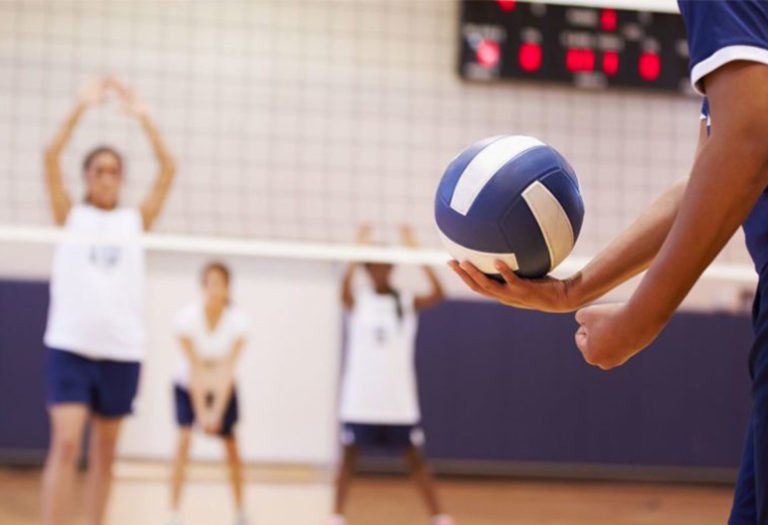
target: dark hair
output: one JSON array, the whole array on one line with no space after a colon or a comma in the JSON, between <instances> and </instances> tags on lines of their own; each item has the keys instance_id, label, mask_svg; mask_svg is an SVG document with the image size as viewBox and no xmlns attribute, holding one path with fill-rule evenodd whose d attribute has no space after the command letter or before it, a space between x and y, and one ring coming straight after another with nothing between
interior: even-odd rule
<instances>
[{"instance_id":1,"label":"dark hair","mask_svg":"<svg viewBox=\"0 0 768 525\"><path fill-rule=\"evenodd\" d=\"M104 153L110 154L117 159L119 167L122 169L123 165L123 159L121 154L116 151L113 147L106 145L101 145L89 151L85 157L82 166L83 172L87 172L96 157Z\"/></svg>"},{"instance_id":2,"label":"dark hair","mask_svg":"<svg viewBox=\"0 0 768 525\"><path fill-rule=\"evenodd\" d=\"M203 266L201 273L201 281L204 285L205 280L209 273L213 271L217 271L223 276L225 281L228 286L231 280L231 272L228 266L224 263L220 261L210 261Z\"/></svg>"}]
</instances>

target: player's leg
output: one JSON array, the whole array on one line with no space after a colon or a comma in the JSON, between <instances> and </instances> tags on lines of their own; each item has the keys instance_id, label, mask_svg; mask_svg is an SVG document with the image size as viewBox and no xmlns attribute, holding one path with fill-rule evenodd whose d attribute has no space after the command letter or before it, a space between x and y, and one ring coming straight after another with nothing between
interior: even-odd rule
<instances>
[{"instance_id":1,"label":"player's leg","mask_svg":"<svg viewBox=\"0 0 768 525\"><path fill-rule=\"evenodd\" d=\"M94 416L91 428L88 456L87 493L87 515L88 525L103 525L107 503L112 485L112 470L122 418L105 418L98 416Z\"/></svg>"},{"instance_id":2,"label":"player's leg","mask_svg":"<svg viewBox=\"0 0 768 525\"><path fill-rule=\"evenodd\" d=\"M103 525L112 482L112 466L114 462L119 434L123 418L131 414L133 403L137 393L141 366L136 362L98 361L93 364L94 390L92 409L94 415L89 450L89 468L87 488L87 513L88 525Z\"/></svg>"},{"instance_id":3,"label":"player's leg","mask_svg":"<svg viewBox=\"0 0 768 525\"><path fill-rule=\"evenodd\" d=\"M71 503L73 499L73 489L78 462L81 456L84 429L89 415L88 407L84 404L69 403L52 406L49 410L51 426L51 436L49 449L42 480L42 525L61 525L68 521Z\"/></svg>"},{"instance_id":4,"label":"player's leg","mask_svg":"<svg viewBox=\"0 0 768 525\"><path fill-rule=\"evenodd\" d=\"M187 390L175 384L174 393L176 420L179 430L176 451L173 462L171 476L171 503L171 517L169 521L172 525L177 525L180 521L179 517L182 493L186 472L192 435L192 426L195 420L195 416L190 396Z\"/></svg>"},{"instance_id":5,"label":"player's leg","mask_svg":"<svg viewBox=\"0 0 768 525\"><path fill-rule=\"evenodd\" d=\"M192 431L190 426L184 426L179 428L177 445L172 467L171 478L171 511L174 517L170 522L177 522L180 510L182 491L186 473L186 469L188 462Z\"/></svg>"},{"instance_id":6,"label":"player's leg","mask_svg":"<svg viewBox=\"0 0 768 525\"><path fill-rule=\"evenodd\" d=\"M746 440L734 496L733 504L728 523L731 525L753 525L757 524L757 507L755 489L755 466L754 462L755 456L753 428L752 420L750 420L748 427Z\"/></svg>"},{"instance_id":7,"label":"player's leg","mask_svg":"<svg viewBox=\"0 0 768 525\"><path fill-rule=\"evenodd\" d=\"M440 516L443 514L436 492L434 480L421 451L418 447L412 445L408 447L405 453L405 458L409 467L412 477L424 501L431 516Z\"/></svg>"},{"instance_id":8,"label":"player's leg","mask_svg":"<svg viewBox=\"0 0 768 525\"><path fill-rule=\"evenodd\" d=\"M222 422L221 434L225 447L231 486L232 488L236 512L236 525L245 525L247 522L244 505L243 486L242 462L239 451L238 442L234 432L234 428L238 421L239 417L239 411L237 393L233 392L227 405Z\"/></svg>"},{"instance_id":9,"label":"player's leg","mask_svg":"<svg viewBox=\"0 0 768 525\"><path fill-rule=\"evenodd\" d=\"M333 509L334 517L330 523L334 525L344 523L344 515L346 508L351 480L354 474L359 454L359 450L356 444L352 443L345 443L342 449L341 460L336 478L335 487L334 507Z\"/></svg>"},{"instance_id":10,"label":"player's leg","mask_svg":"<svg viewBox=\"0 0 768 525\"><path fill-rule=\"evenodd\" d=\"M242 465L237 440L234 434L222 437L225 446L229 472L230 482L232 488L236 512L236 525L244 525L246 522L244 507Z\"/></svg>"}]
</instances>

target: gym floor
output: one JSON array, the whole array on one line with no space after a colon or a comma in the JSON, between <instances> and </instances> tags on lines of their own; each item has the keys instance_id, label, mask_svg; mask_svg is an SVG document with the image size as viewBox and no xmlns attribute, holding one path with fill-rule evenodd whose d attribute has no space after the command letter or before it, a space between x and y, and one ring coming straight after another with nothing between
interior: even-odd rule
<instances>
[{"instance_id":1,"label":"gym floor","mask_svg":"<svg viewBox=\"0 0 768 525\"><path fill-rule=\"evenodd\" d=\"M731 488L727 486L653 484L444 479L440 483L441 496L460 525L670 525L723 525L726 521L731 498ZM310 470L286 469L249 469L247 495L250 516L254 525L321 525L327 516L331 490L324 476ZM116 479L110 511L109 525L164 524L167 514L167 467L160 464L121 462L115 469ZM357 479L352 488L348 519L349 525L427 525L428 521L415 494L407 480L401 478L364 476ZM185 525L225 525L233 519L225 471L217 466L198 465L191 468L184 503ZM0 525L38 525L39 471L0 469Z\"/></svg>"}]
</instances>

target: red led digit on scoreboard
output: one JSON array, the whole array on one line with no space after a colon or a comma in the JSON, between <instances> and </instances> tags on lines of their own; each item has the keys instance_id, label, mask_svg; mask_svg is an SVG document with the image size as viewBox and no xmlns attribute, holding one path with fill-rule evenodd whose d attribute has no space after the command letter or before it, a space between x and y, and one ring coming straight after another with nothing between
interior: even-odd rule
<instances>
[{"instance_id":1,"label":"red led digit on scoreboard","mask_svg":"<svg viewBox=\"0 0 768 525\"><path fill-rule=\"evenodd\" d=\"M595 54L592 49L574 48L568 48L566 55L566 66L569 71L573 73L588 72L593 72L595 69Z\"/></svg>"},{"instance_id":2,"label":"red led digit on scoreboard","mask_svg":"<svg viewBox=\"0 0 768 525\"><path fill-rule=\"evenodd\" d=\"M661 61L658 54L651 52L644 52L640 57L638 65L638 71L642 79L649 81L654 81L658 79L661 73Z\"/></svg>"},{"instance_id":3,"label":"red led digit on scoreboard","mask_svg":"<svg viewBox=\"0 0 768 525\"><path fill-rule=\"evenodd\" d=\"M512 11L515 9L516 5L516 0L497 0L498 3L500 7L503 11Z\"/></svg>"},{"instance_id":4,"label":"red led digit on scoreboard","mask_svg":"<svg viewBox=\"0 0 768 525\"><path fill-rule=\"evenodd\" d=\"M616 51L604 51L602 59L602 68L604 73L608 76L614 76L618 73L620 60L619 53Z\"/></svg>"},{"instance_id":5,"label":"red led digit on scoreboard","mask_svg":"<svg viewBox=\"0 0 768 525\"><path fill-rule=\"evenodd\" d=\"M476 61L482 66L489 69L498 65L500 58L500 47L497 41L488 39L484 39L476 46Z\"/></svg>"},{"instance_id":6,"label":"red led digit on scoreboard","mask_svg":"<svg viewBox=\"0 0 768 525\"><path fill-rule=\"evenodd\" d=\"M521 46L519 52L519 62L521 69L527 72L534 72L539 70L542 65L542 51L541 46L535 43L526 43Z\"/></svg>"},{"instance_id":7,"label":"red led digit on scoreboard","mask_svg":"<svg viewBox=\"0 0 768 525\"><path fill-rule=\"evenodd\" d=\"M602 30L607 31L616 31L618 27L618 16L616 10L612 9L603 9L601 13L600 19L600 23Z\"/></svg>"}]
</instances>

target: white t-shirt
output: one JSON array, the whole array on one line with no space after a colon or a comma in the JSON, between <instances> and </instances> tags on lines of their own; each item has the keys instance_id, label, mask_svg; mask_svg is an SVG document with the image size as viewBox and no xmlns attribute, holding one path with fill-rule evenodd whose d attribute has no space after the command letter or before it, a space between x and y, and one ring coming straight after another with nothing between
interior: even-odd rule
<instances>
[{"instance_id":1,"label":"white t-shirt","mask_svg":"<svg viewBox=\"0 0 768 525\"><path fill-rule=\"evenodd\" d=\"M73 241L65 241L58 244L55 251L50 287L50 302L47 327L44 340L48 347L73 352L92 359L123 361L141 361L144 355L143 296L145 281L145 261L144 250L138 243L107 245ZM135 241L143 232L143 221L138 209L123 208L104 210L85 204L74 206L69 213L64 228L66 232L91 237Z\"/></svg>"},{"instance_id":2,"label":"white t-shirt","mask_svg":"<svg viewBox=\"0 0 768 525\"><path fill-rule=\"evenodd\" d=\"M405 294L400 296L401 317L398 313L397 301L393 295L383 295L367 289L356 294L354 307L349 316L346 363L342 382L340 416L344 423L409 425L418 423L420 419L414 358L418 319L413 297Z\"/></svg>"},{"instance_id":3,"label":"white t-shirt","mask_svg":"<svg viewBox=\"0 0 768 525\"><path fill-rule=\"evenodd\" d=\"M237 341L246 337L249 325L246 315L236 306L227 306L222 313L215 328L211 331L208 326L203 303L199 301L188 305L180 310L175 319L175 332L177 336L189 338L193 345L195 351L203 360L220 360L228 355ZM182 351L177 368L176 382L181 386L187 386L189 379L189 363Z\"/></svg>"}]
</instances>

